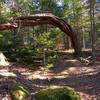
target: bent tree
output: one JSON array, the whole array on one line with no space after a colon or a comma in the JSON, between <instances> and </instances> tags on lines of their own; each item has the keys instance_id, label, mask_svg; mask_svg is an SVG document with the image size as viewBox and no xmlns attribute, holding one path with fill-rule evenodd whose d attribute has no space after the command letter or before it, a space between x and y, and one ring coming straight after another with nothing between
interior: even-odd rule
<instances>
[{"instance_id":1,"label":"bent tree","mask_svg":"<svg viewBox=\"0 0 100 100\"><path fill-rule=\"evenodd\" d=\"M76 55L79 55L81 51L81 46L80 48L79 40L78 40L76 32L74 32L70 25L64 20L59 18L59 17L56 16L51 13L48 13L44 12L46 13L41 13L32 15L26 16L17 17L15 20L5 24L0 24L0 30L15 29L21 27L30 27L30 26L32 27L38 25L46 24L50 24L55 26L61 29L61 31L62 31L70 37L72 44L73 47Z\"/></svg>"}]
</instances>

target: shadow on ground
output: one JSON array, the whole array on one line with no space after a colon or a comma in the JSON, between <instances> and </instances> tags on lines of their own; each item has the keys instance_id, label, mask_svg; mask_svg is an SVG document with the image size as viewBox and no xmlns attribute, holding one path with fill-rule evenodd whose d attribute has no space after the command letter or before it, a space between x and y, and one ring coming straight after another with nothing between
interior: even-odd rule
<instances>
[{"instance_id":1,"label":"shadow on ground","mask_svg":"<svg viewBox=\"0 0 100 100\"><path fill-rule=\"evenodd\" d=\"M64 67L64 65L62 71L60 68L59 70L55 69L50 72L43 74L44 72L37 70L39 71L32 71L25 68L20 68L16 66L14 67L9 68L9 72L13 72L15 75L16 73L16 77L6 77L0 76L0 94L1 94L3 90L9 92L9 88L10 89L8 85L10 84L12 80L14 80L21 83L22 84L26 87L32 96L33 98L33 94L41 89L45 88L49 86L55 86L53 85L64 86L69 86L75 89L75 90L81 94L81 92L84 99L81 100L100 100L100 67L99 67L100 65L94 66L96 67L92 66L86 67L75 64L77 65L75 66L70 65L71 67ZM77 69L76 70L72 70L73 74L69 72L71 70L68 70L72 67L73 69L73 67ZM86 68L86 70L90 68L90 69L94 69L90 71L85 71L82 69ZM78 71L77 72L79 73L77 74L74 72L73 71ZM65 71L65 73L60 73L63 71ZM30 78L29 77L29 76L34 76ZM67 66L70 66L68 65L64 64ZM79 71L83 71L82 72L78 72ZM59 65L58 67L60 67ZM87 96L88 94L88 98ZM32 98L31 100L33 100ZM79 69L81 70L78 70Z\"/></svg>"}]
</instances>

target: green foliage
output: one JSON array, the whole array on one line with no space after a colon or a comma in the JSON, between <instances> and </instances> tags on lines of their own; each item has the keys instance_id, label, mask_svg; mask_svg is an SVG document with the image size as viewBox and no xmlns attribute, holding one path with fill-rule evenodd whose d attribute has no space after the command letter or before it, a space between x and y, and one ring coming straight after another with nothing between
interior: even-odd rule
<instances>
[{"instance_id":1,"label":"green foliage","mask_svg":"<svg viewBox=\"0 0 100 100\"><path fill-rule=\"evenodd\" d=\"M36 100L81 100L79 95L71 88L66 86L56 86L58 87L54 86L52 87L50 87L46 89L44 89L37 93L35 95Z\"/></svg>"},{"instance_id":2,"label":"green foliage","mask_svg":"<svg viewBox=\"0 0 100 100\"><path fill-rule=\"evenodd\" d=\"M50 69L55 67L59 59L59 56L57 52L55 51L47 51L46 54L46 63L45 67L46 69Z\"/></svg>"},{"instance_id":3,"label":"green foliage","mask_svg":"<svg viewBox=\"0 0 100 100\"><path fill-rule=\"evenodd\" d=\"M83 44L83 38L85 41L84 43L86 48L90 47L91 45L91 41L90 26L90 22L91 22L89 13L90 9L90 4L93 5L95 4L94 0L90 2L86 2L81 0L39 0L38 4L36 1L37 0L32 1L34 0L27 1L29 0L16 0L15 2L15 6L11 7L7 6L4 2L4 0L1 0L0 3L0 23L3 23L8 22L14 19L19 16L29 15L31 14L38 13L38 11L50 11L57 16L64 19L65 20L71 25L78 34L78 36L81 44L82 42ZM43 25L41 26L37 26L33 28L27 27L19 29L15 33L13 30L9 31L8 30L6 31L0 32L0 48L6 55L10 60L15 61L22 61L29 62L29 61L33 63L33 59L36 58L38 58L39 54L42 50L42 53L44 49L49 49L55 50L56 44L56 38L59 38L59 40L64 40L64 35L62 35L62 32L57 28L55 28L50 25ZM95 45L97 47L99 47L99 38L100 36L99 31L100 27L99 22L99 17L95 19L96 23L95 21L96 26L97 36L96 38L98 38ZM57 57L50 55L49 56L49 61L47 65L51 65L49 67L55 62ZM97 15L94 16L97 17Z\"/></svg>"},{"instance_id":4,"label":"green foliage","mask_svg":"<svg viewBox=\"0 0 100 100\"><path fill-rule=\"evenodd\" d=\"M70 0L64 0L64 3L66 3Z\"/></svg>"},{"instance_id":5,"label":"green foliage","mask_svg":"<svg viewBox=\"0 0 100 100\"><path fill-rule=\"evenodd\" d=\"M8 21L10 18L10 9L5 5L4 1L0 1L0 23L4 23Z\"/></svg>"},{"instance_id":6,"label":"green foliage","mask_svg":"<svg viewBox=\"0 0 100 100\"><path fill-rule=\"evenodd\" d=\"M15 51L11 50L11 51L6 53L6 55L9 59L11 61L26 62L29 63L29 62L33 62L33 58L35 57L37 53L35 49L31 47L29 48L20 48Z\"/></svg>"},{"instance_id":7,"label":"green foliage","mask_svg":"<svg viewBox=\"0 0 100 100\"><path fill-rule=\"evenodd\" d=\"M46 55L48 56L49 60L48 62L51 63L56 63L56 62L58 58L59 57L57 52L55 51L47 51Z\"/></svg>"},{"instance_id":8,"label":"green foliage","mask_svg":"<svg viewBox=\"0 0 100 100\"><path fill-rule=\"evenodd\" d=\"M22 85L18 83L14 82L12 84L10 95L11 93L11 96L12 100L27 100L27 98L29 94L25 87Z\"/></svg>"},{"instance_id":9,"label":"green foliage","mask_svg":"<svg viewBox=\"0 0 100 100\"><path fill-rule=\"evenodd\" d=\"M62 17L64 15L63 10L60 6L59 8L57 4L59 1L55 0L40 0L40 5L39 5L41 9L39 10L46 11L50 11L56 15L60 17Z\"/></svg>"},{"instance_id":10,"label":"green foliage","mask_svg":"<svg viewBox=\"0 0 100 100\"><path fill-rule=\"evenodd\" d=\"M55 39L55 35L53 33L49 32L45 32L37 36L36 42L39 47L42 47L49 48L49 47L54 45L55 44L55 40L53 39ZM52 36L51 38L51 34L53 34L54 38Z\"/></svg>"}]
</instances>

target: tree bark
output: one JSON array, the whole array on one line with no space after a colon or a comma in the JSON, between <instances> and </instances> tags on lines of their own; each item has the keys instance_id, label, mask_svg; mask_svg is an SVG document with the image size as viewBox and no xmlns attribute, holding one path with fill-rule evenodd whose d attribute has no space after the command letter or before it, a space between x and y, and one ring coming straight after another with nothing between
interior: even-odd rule
<instances>
[{"instance_id":1,"label":"tree bark","mask_svg":"<svg viewBox=\"0 0 100 100\"><path fill-rule=\"evenodd\" d=\"M57 27L58 27L71 38L72 45L74 49L76 55L79 55L81 51L80 43L76 33L75 33L69 24L64 20L59 18L60 17L55 16L52 14L42 13L44 14L39 14L28 16L24 16L16 18L15 21L14 21L11 23L5 24L1 24L0 26L0 30L11 29L18 28L20 25L20 27L33 26L44 24L51 24Z\"/></svg>"},{"instance_id":2,"label":"tree bark","mask_svg":"<svg viewBox=\"0 0 100 100\"><path fill-rule=\"evenodd\" d=\"M91 27L91 40L92 50L93 56L95 52L95 45L94 47L95 43L96 34L95 29L95 22L94 13L94 9L95 1L94 0L90 0L90 15Z\"/></svg>"}]
</instances>

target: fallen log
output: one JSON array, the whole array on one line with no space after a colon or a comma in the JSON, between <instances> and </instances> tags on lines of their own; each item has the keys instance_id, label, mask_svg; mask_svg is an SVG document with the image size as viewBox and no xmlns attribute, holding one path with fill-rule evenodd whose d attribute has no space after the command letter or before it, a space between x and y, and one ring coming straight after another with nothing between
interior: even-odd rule
<instances>
[{"instance_id":1,"label":"fallen log","mask_svg":"<svg viewBox=\"0 0 100 100\"><path fill-rule=\"evenodd\" d=\"M81 50L80 44L76 33L75 33L71 27L67 22L62 19L61 19L58 17L50 13L39 13L41 14L36 14L28 16L22 16L17 18L13 21L10 23L4 24L0 24L0 30L17 29L15 28L24 27L28 27L32 26L32 27L37 25L46 24L51 24L61 29L61 31L62 31L66 34L71 38L72 45L75 51L75 54L78 55L80 54Z\"/></svg>"}]
</instances>

